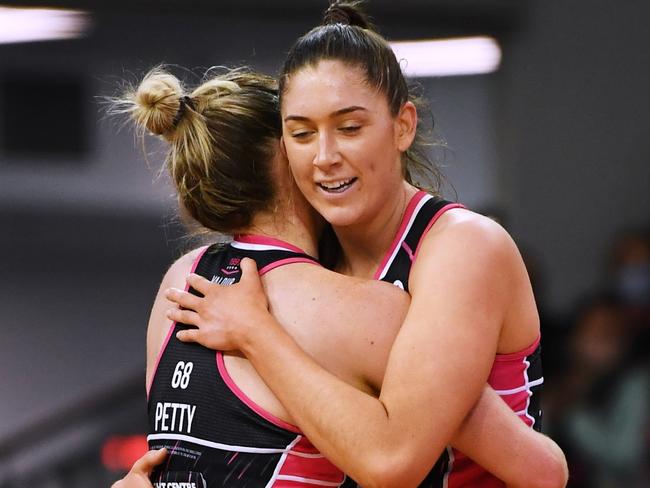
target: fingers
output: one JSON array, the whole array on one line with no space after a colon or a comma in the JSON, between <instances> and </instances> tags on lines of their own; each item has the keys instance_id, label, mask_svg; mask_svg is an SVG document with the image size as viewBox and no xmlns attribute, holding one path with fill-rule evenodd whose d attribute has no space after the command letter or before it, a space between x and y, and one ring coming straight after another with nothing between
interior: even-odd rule
<instances>
[{"instance_id":1,"label":"fingers","mask_svg":"<svg viewBox=\"0 0 650 488\"><path fill-rule=\"evenodd\" d=\"M261 286L261 282L259 276L256 263L253 259L247 258L243 258L240 263L240 267L242 271L240 282L245 285Z\"/></svg>"},{"instance_id":2,"label":"fingers","mask_svg":"<svg viewBox=\"0 0 650 488\"><path fill-rule=\"evenodd\" d=\"M137 461L134 464L131 469L131 472L137 472L148 476L154 468L154 467L163 462L167 455L167 451L164 447L163 449L149 451Z\"/></svg>"},{"instance_id":3,"label":"fingers","mask_svg":"<svg viewBox=\"0 0 650 488\"><path fill-rule=\"evenodd\" d=\"M186 279L186 281L190 286L204 295L207 294L211 287L216 286L215 284L203 277L192 272Z\"/></svg>"},{"instance_id":4,"label":"fingers","mask_svg":"<svg viewBox=\"0 0 650 488\"><path fill-rule=\"evenodd\" d=\"M240 265L242 272L243 275L257 274L257 267L256 263L253 259L249 258L246 257L241 260Z\"/></svg>"},{"instance_id":5,"label":"fingers","mask_svg":"<svg viewBox=\"0 0 650 488\"><path fill-rule=\"evenodd\" d=\"M175 322L186 324L190 325L199 326L201 322L201 318L199 314L191 310L184 310L173 308L175 309L170 309L166 312L166 316L171 320Z\"/></svg>"},{"instance_id":6,"label":"fingers","mask_svg":"<svg viewBox=\"0 0 650 488\"><path fill-rule=\"evenodd\" d=\"M176 335L177 339L183 342L199 342L199 329L189 329L187 330L178 331Z\"/></svg>"},{"instance_id":7,"label":"fingers","mask_svg":"<svg viewBox=\"0 0 650 488\"><path fill-rule=\"evenodd\" d=\"M181 306L181 307L193 310L197 310L201 302L201 298L186 291L175 288L170 288L165 291L165 297L169 300Z\"/></svg>"}]
</instances>

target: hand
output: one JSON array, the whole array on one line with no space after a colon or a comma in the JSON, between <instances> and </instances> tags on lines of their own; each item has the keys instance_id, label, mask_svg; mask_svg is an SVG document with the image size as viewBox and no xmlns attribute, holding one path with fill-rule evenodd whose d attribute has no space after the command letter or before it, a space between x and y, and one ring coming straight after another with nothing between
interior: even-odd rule
<instances>
[{"instance_id":1,"label":"hand","mask_svg":"<svg viewBox=\"0 0 650 488\"><path fill-rule=\"evenodd\" d=\"M148 452L137 461L136 461L127 475L122 479L114 483L111 488L154 488L149 479L149 475L155 466L163 462L167 455L167 450L163 449Z\"/></svg>"},{"instance_id":2,"label":"hand","mask_svg":"<svg viewBox=\"0 0 650 488\"><path fill-rule=\"evenodd\" d=\"M241 262L242 277L237 284L226 286L216 284L196 274L189 275L187 279L188 284L204 296L198 297L188 292L173 288L167 289L165 297L181 307L168 310L167 317L176 322L192 325L198 328L177 332L177 338L184 342L196 342L211 349L225 351L240 350L248 334L252 333L264 321L272 318L268 310L268 303L257 271L256 262L246 257Z\"/></svg>"}]
</instances>

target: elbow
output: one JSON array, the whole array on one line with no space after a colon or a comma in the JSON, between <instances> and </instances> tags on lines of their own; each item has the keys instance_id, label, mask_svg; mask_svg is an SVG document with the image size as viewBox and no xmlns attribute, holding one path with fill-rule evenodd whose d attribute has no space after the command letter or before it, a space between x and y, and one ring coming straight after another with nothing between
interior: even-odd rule
<instances>
[{"instance_id":1,"label":"elbow","mask_svg":"<svg viewBox=\"0 0 650 488\"><path fill-rule=\"evenodd\" d=\"M553 468L550 470L551 474L545 487L554 488L565 488L567 485L569 477L568 465L564 454L560 448L557 446L557 453L555 459Z\"/></svg>"},{"instance_id":2,"label":"elbow","mask_svg":"<svg viewBox=\"0 0 650 488\"><path fill-rule=\"evenodd\" d=\"M414 467L408 462L408 458L404 458L393 452L378 456L373 459L368 461L363 467L362 472L355 479L359 485L365 488L402 488L417 487L426 473L419 477Z\"/></svg>"},{"instance_id":3,"label":"elbow","mask_svg":"<svg viewBox=\"0 0 650 488\"><path fill-rule=\"evenodd\" d=\"M535 480L531 480L526 486L526 488L566 488L568 481L568 469L565 468L547 472Z\"/></svg>"},{"instance_id":4,"label":"elbow","mask_svg":"<svg viewBox=\"0 0 650 488\"><path fill-rule=\"evenodd\" d=\"M547 472L547 477L546 482L543 486L543 488L565 488L568 482L569 475L568 466L565 455L559 446L555 442L551 441L552 443L551 455Z\"/></svg>"},{"instance_id":5,"label":"elbow","mask_svg":"<svg viewBox=\"0 0 650 488\"><path fill-rule=\"evenodd\" d=\"M569 473L566 459L561 449L554 441L547 437L544 437L546 444L543 454L537 456L526 463L527 467L523 470L517 470L517 475L509 478L503 478L508 488L565 488L568 482Z\"/></svg>"},{"instance_id":6,"label":"elbow","mask_svg":"<svg viewBox=\"0 0 650 488\"><path fill-rule=\"evenodd\" d=\"M533 483L526 485L532 488L565 488L568 482L569 475L567 462L563 452L558 445L549 439L551 446L549 454L545 462L540 463L539 467L541 468L535 480L531 480Z\"/></svg>"}]
</instances>

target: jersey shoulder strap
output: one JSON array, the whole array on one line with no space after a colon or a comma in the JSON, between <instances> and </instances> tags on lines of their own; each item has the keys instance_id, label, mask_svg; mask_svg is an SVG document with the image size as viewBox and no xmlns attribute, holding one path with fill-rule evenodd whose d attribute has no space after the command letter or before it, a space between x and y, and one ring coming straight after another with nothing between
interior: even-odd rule
<instances>
[{"instance_id":1,"label":"jersey shoulder strap","mask_svg":"<svg viewBox=\"0 0 650 488\"><path fill-rule=\"evenodd\" d=\"M240 247L237 242L230 243L217 243L209 246L200 258L195 269L195 273L215 283L226 285L237 283L241 277L240 261L246 257L253 259L256 263L259 274L262 275L278 267L295 263L306 263L319 265L317 260L311 256L296 250L268 246L263 248L258 248L252 245L242 244Z\"/></svg>"},{"instance_id":2,"label":"jersey shoulder strap","mask_svg":"<svg viewBox=\"0 0 650 488\"><path fill-rule=\"evenodd\" d=\"M408 292L408 281L412 264L417 256L418 250L423 238L441 215L446 211L453 208L464 208L462 204L451 202L436 196L420 191L412 199L408 206L397 234L390 248L375 275L375 279L386 281L392 283Z\"/></svg>"}]
</instances>

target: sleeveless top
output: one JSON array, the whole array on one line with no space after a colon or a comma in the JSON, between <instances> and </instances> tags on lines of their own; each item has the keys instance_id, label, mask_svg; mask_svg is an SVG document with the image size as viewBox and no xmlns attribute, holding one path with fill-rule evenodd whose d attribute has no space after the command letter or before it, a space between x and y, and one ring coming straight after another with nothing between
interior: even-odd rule
<instances>
[{"instance_id":1,"label":"sleeveless top","mask_svg":"<svg viewBox=\"0 0 650 488\"><path fill-rule=\"evenodd\" d=\"M541 418L540 395L543 381L541 365L541 355L540 338L520 352L502 355L497 354L487 381L492 387L521 419L536 430L541 431ZM375 279L390 282L408 292L408 284L411 267L416 258L425 235L443 213L452 208L464 208L462 204L452 203L420 191L411 199L394 240L374 276ZM472 487L488 488L505 487L505 484L458 451L448 446L420 487L425 488L449 488Z\"/></svg>"},{"instance_id":2,"label":"sleeveless top","mask_svg":"<svg viewBox=\"0 0 650 488\"><path fill-rule=\"evenodd\" d=\"M222 352L211 350L194 343L184 343L176 339L176 332L192 327L175 322L171 327L159 356L148 395L149 449L167 448L169 458L151 474L151 480L155 488L214 488L218 487L247 488L267 487L286 488L325 486L338 487L344 483L345 475L322 455L296 427L276 417L256 404L239 389L228 373ZM280 240L249 235L237 236L231 244L215 244L204 250L195 263L193 272L222 285L232 285L242 277L239 265L242 258L249 257L256 261L260 275L280 266L295 263L319 263L298 248Z\"/></svg>"}]
</instances>

